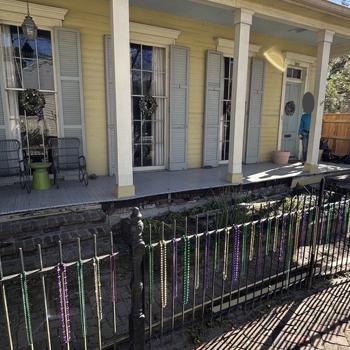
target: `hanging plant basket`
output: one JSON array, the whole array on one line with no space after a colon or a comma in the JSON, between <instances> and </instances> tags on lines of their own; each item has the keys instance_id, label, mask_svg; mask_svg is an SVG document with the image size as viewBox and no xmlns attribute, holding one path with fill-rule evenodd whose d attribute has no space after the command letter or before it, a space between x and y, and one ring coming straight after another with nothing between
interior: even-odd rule
<instances>
[{"instance_id":1,"label":"hanging plant basket","mask_svg":"<svg viewBox=\"0 0 350 350\"><path fill-rule=\"evenodd\" d=\"M43 118L43 107L44 109L46 103L45 99L44 94L36 89L27 89L21 92L20 93L20 102L27 115L37 115L39 119L39 120Z\"/></svg>"},{"instance_id":2,"label":"hanging plant basket","mask_svg":"<svg viewBox=\"0 0 350 350\"><path fill-rule=\"evenodd\" d=\"M151 118L154 113L156 112L158 105L155 98L151 96L144 96L140 99L139 106L140 110L143 117L146 118Z\"/></svg>"}]
</instances>

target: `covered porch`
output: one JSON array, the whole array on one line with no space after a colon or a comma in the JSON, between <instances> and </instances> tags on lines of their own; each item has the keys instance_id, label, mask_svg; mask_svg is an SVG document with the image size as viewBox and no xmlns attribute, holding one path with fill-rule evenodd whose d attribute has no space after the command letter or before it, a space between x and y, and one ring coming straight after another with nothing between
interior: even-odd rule
<instances>
[{"instance_id":1,"label":"covered porch","mask_svg":"<svg viewBox=\"0 0 350 350\"><path fill-rule=\"evenodd\" d=\"M112 25L111 45L113 49L114 79L115 87L111 94L115 102L114 128L115 142L113 172L116 182L115 193L118 198L138 197L143 191L143 186L157 190L146 181L154 175L135 173L135 105L129 104L130 85L129 66L133 72L133 60L129 61L130 52L129 43L134 42L158 40L158 36L170 38L169 55L169 114L166 118L169 130L165 129L162 167L170 171L186 170L182 174L197 174L204 187L218 186L223 183L240 184L262 179L257 174L249 174L249 169L260 167L259 163L269 161L274 150L289 150L297 160L300 154L298 131L300 117L303 111L301 101L305 92L311 91L316 99L312 115L306 165L286 167L291 173L276 176L292 176L307 172L311 174L324 171L323 166L319 164L319 150L329 57L340 52L350 41L350 30L337 25L323 22L323 16L314 16L307 5L308 1L298 1L289 12L288 5L292 6L290 1L281 1L282 5L272 11L272 2L264 4L243 0L235 2L231 5L226 2L210 0L194 1L178 0L170 2L153 0L111 1ZM153 39L147 38L147 34L135 34L135 21L141 22L151 14L164 14L164 21L156 19L155 23L159 28L147 25L143 28L154 35ZM177 184L172 185L170 180L178 174L166 173L167 177L158 181L165 194L169 189L180 190ZM285 110L286 103L294 103L293 122ZM198 32L201 28L188 23L189 20L208 24L209 30L202 27L203 33ZM231 28L231 34L221 36L215 26ZM232 59L229 76L225 76L226 57ZM213 183L200 175L208 172L217 177ZM336 8L326 8L326 1L322 1L320 13L328 10L336 12ZM211 170L187 170L192 167L219 167ZM135 81L132 75L130 90L132 96ZM196 80L197 74L204 74L203 82ZM131 23L128 31L125 20L129 16ZM204 72L196 67L204 63ZM157 158L157 145L152 155ZM204 92L204 100L198 95ZM205 57L197 58L205 52ZM264 175L273 178L274 174Z\"/></svg>"},{"instance_id":2,"label":"covered porch","mask_svg":"<svg viewBox=\"0 0 350 350\"><path fill-rule=\"evenodd\" d=\"M59 189L54 188L44 191L38 191L34 190L29 194L22 190L18 184L0 187L0 215L41 210L43 209L62 208L92 204L115 203L125 200L133 200L133 203L141 203L144 199L157 196L187 192L236 186L226 180L227 164L216 168L206 169L190 169L178 171L160 171L136 173L134 177L136 192L134 196L121 199L116 199L113 191L114 177L104 176L90 181L89 186L85 187L77 181L61 181ZM304 171L302 163L297 163L282 167L269 163L262 163L258 164L243 165L243 175L242 184L247 186L261 183L273 185L277 180L284 180L288 183L310 176L340 174L350 170L350 165L319 164L320 173L312 174Z\"/></svg>"}]
</instances>

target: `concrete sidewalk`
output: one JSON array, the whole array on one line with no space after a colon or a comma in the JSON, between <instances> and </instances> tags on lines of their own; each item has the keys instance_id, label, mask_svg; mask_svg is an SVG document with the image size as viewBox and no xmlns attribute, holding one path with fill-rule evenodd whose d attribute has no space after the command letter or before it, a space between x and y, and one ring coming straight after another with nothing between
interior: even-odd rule
<instances>
[{"instance_id":1,"label":"concrete sidewalk","mask_svg":"<svg viewBox=\"0 0 350 350\"><path fill-rule=\"evenodd\" d=\"M202 350L255 349L313 349L338 350L350 349L350 277L331 281L325 289L319 291L312 295L306 296L304 291L292 292L289 301L281 305L276 305L256 319L241 325L222 335L211 340L197 348ZM295 294L304 294L298 296Z\"/></svg>"},{"instance_id":2,"label":"concrete sidewalk","mask_svg":"<svg viewBox=\"0 0 350 350\"><path fill-rule=\"evenodd\" d=\"M305 349L340 350L350 349L350 274L330 280L324 279L315 282L311 290L294 288L272 299L256 302L256 307L252 310L248 304L246 312L238 308L234 309L230 314L225 316L222 322L217 321L212 324L207 323L179 330L160 339L154 339L150 348L160 350L175 350L196 349L200 350L265 349L294 350Z\"/></svg>"}]
</instances>

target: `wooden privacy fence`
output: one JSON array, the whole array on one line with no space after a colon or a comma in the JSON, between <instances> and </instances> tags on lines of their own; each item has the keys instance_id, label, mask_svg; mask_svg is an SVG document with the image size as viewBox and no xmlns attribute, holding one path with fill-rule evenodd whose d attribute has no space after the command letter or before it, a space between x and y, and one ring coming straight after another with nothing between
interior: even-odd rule
<instances>
[{"instance_id":1,"label":"wooden privacy fence","mask_svg":"<svg viewBox=\"0 0 350 350\"><path fill-rule=\"evenodd\" d=\"M323 120L322 132L322 136L328 143L329 148L337 155L346 155L350 153L350 113L330 113L324 115Z\"/></svg>"}]
</instances>

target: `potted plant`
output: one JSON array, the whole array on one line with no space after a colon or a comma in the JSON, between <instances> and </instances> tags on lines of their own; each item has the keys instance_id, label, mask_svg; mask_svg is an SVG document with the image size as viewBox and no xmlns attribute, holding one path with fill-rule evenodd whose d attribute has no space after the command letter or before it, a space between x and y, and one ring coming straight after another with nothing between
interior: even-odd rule
<instances>
[{"instance_id":1,"label":"potted plant","mask_svg":"<svg viewBox=\"0 0 350 350\"><path fill-rule=\"evenodd\" d=\"M278 150L273 153L273 163L274 163L281 166L288 165L290 154L290 152L288 151L282 150Z\"/></svg>"}]
</instances>

